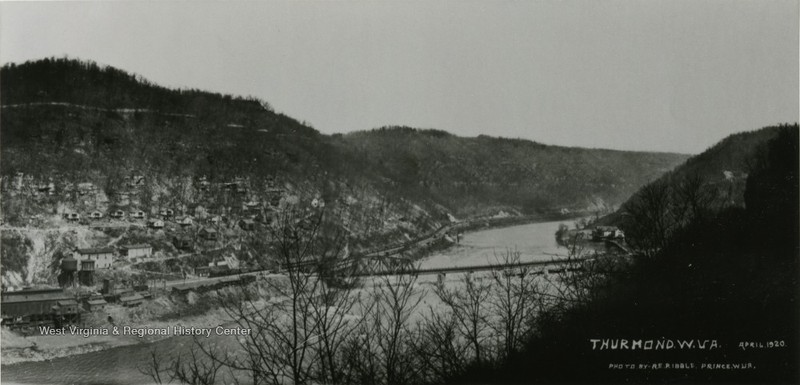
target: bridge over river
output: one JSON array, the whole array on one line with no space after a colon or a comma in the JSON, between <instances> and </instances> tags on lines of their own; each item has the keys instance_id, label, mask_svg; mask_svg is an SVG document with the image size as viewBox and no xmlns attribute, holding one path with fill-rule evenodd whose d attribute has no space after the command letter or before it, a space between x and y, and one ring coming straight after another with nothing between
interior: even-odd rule
<instances>
[{"instance_id":1,"label":"bridge over river","mask_svg":"<svg viewBox=\"0 0 800 385\"><path fill-rule=\"evenodd\" d=\"M514 226L510 227L484 230L468 233L458 245L416 262L417 274L442 274L499 269L532 269L536 272L549 272L578 267L582 261L578 259L569 259L566 250L555 243L555 233L561 221ZM178 336L151 343L140 341L131 345L111 348L100 351L63 357L39 362L25 362L2 366L2 383L74 383L133 384L152 383L151 379L139 371L140 367L147 364L153 349L167 355L184 354L190 351L193 342L191 337ZM213 336L208 342L216 346L236 348L238 343L234 337ZM520 263L514 264L502 264L509 253L514 253ZM206 280L199 279L194 282L181 282L174 285L203 284ZM222 280L231 278L215 278L207 281ZM265 274L265 272L253 272L248 274ZM376 272L372 274L388 274L384 272Z\"/></svg>"},{"instance_id":2,"label":"bridge over river","mask_svg":"<svg viewBox=\"0 0 800 385\"><path fill-rule=\"evenodd\" d=\"M527 269L532 268L534 273L541 274L548 272L553 273L565 270L580 270L584 261L589 260L589 258L565 258L542 261L535 261L510 264L496 264L474 265L436 268L401 268L393 270L354 274L358 276L406 275L410 274L423 275L457 273L502 270L518 271L522 269Z\"/></svg>"}]
</instances>

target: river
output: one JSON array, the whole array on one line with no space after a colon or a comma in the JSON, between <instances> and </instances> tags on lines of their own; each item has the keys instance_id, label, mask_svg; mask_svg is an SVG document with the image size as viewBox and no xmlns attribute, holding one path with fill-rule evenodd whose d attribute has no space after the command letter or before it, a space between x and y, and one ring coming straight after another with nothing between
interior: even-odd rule
<instances>
[{"instance_id":1,"label":"river","mask_svg":"<svg viewBox=\"0 0 800 385\"><path fill-rule=\"evenodd\" d=\"M560 223L569 223L569 221L556 221L519 225L510 227L482 230L465 234L459 244L444 251L435 254L421 261L420 268L426 269L435 268L483 265L502 263L504 255L509 251L519 252L519 262L543 261L566 257L566 249L558 246L555 240L555 234Z\"/></svg>"},{"instance_id":2,"label":"river","mask_svg":"<svg viewBox=\"0 0 800 385\"><path fill-rule=\"evenodd\" d=\"M139 368L149 362L151 350L155 349L161 354L174 354L188 351L193 342L192 337L183 336L169 338L152 343L145 343L120 347L39 362L26 362L2 366L2 383L49 384L144 384L153 382L151 378L140 372ZM565 249L557 246L554 235L560 223L570 223L567 221L537 223L483 230L465 234L458 245L437 253L421 261L421 268L431 268L495 264L507 250L518 251L520 255L520 261L548 260L566 256ZM233 347L237 343L230 337L212 336L208 342Z\"/></svg>"}]
</instances>

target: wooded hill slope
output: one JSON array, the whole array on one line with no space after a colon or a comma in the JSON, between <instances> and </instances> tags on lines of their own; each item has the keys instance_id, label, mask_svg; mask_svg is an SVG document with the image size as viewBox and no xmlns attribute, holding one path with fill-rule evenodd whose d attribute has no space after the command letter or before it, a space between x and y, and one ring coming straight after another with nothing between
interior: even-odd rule
<instances>
[{"instance_id":1,"label":"wooded hill slope","mask_svg":"<svg viewBox=\"0 0 800 385\"><path fill-rule=\"evenodd\" d=\"M644 186L622 205L618 212L602 219L600 223L621 225L629 236L629 242L644 249L653 251L664 246L671 233L688 223L712 211L727 207L745 207L749 176L754 169L763 168L768 156L767 147L769 142L798 130L797 123L767 127L757 130L730 135L699 155L690 158L682 165ZM750 187L751 192L756 188Z\"/></svg>"},{"instance_id":2,"label":"wooded hill slope","mask_svg":"<svg viewBox=\"0 0 800 385\"><path fill-rule=\"evenodd\" d=\"M157 198L140 200L143 211L181 201L190 205L198 178L204 177L213 183L224 183L245 176L251 185L297 189L335 201L353 190L368 190L380 199L413 203L437 216L447 212L460 216L498 213L499 209L514 213L546 213L594 209L621 203L639 187L686 160L687 156L678 154L630 152L550 146L525 140L487 137L463 138L440 131L395 127L342 135L325 136L306 124L276 112L264 101L194 90L177 90L161 87L118 69L70 59L45 59L40 61L5 65L0 72L0 92L2 103L2 164L0 168L6 186L18 172L34 179L34 183L54 183L57 190L67 183L92 182L110 195L123 189L129 175L145 175L145 183L166 191Z\"/></svg>"}]
</instances>

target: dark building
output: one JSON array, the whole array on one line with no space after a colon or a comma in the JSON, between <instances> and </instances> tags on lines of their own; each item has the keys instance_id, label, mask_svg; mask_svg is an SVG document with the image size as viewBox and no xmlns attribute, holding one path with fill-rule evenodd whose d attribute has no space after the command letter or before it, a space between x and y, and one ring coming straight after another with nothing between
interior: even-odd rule
<instances>
[{"instance_id":1,"label":"dark building","mask_svg":"<svg viewBox=\"0 0 800 385\"><path fill-rule=\"evenodd\" d=\"M251 231L255 229L255 221L254 221L250 219L244 219L239 222L239 226L244 230L249 231Z\"/></svg>"},{"instance_id":2,"label":"dark building","mask_svg":"<svg viewBox=\"0 0 800 385\"><path fill-rule=\"evenodd\" d=\"M80 308L78 302L74 299L71 298L57 301L55 305L51 307L51 312L53 323L56 328L69 324L73 324L80 321Z\"/></svg>"},{"instance_id":3,"label":"dark building","mask_svg":"<svg viewBox=\"0 0 800 385\"><path fill-rule=\"evenodd\" d=\"M63 287L72 286L75 284L76 275L78 270L78 262L75 258L68 257L61 260L61 272L58 277L59 285Z\"/></svg>"},{"instance_id":4,"label":"dark building","mask_svg":"<svg viewBox=\"0 0 800 385\"><path fill-rule=\"evenodd\" d=\"M104 279L103 282L103 288L101 289L101 293L103 294L110 295L114 295L115 293L115 283L113 280L109 279Z\"/></svg>"},{"instance_id":5,"label":"dark building","mask_svg":"<svg viewBox=\"0 0 800 385\"><path fill-rule=\"evenodd\" d=\"M101 296L93 296L88 299L84 301L84 308L88 311L99 311L104 310L107 305L107 301Z\"/></svg>"},{"instance_id":6,"label":"dark building","mask_svg":"<svg viewBox=\"0 0 800 385\"><path fill-rule=\"evenodd\" d=\"M199 234L200 238L206 241L216 241L218 238L218 232L214 229L209 227L205 227L200 230Z\"/></svg>"},{"instance_id":7,"label":"dark building","mask_svg":"<svg viewBox=\"0 0 800 385\"><path fill-rule=\"evenodd\" d=\"M193 245L191 239L185 236L175 236L173 239L173 244L177 249L182 250L190 251L193 249Z\"/></svg>"},{"instance_id":8,"label":"dark building","mask_svg":"<svg viewBox=\"0 0 800 385\"><path fill-rule=\"evenodd\" d=\"M0 307L3 323L11 325L33 325L54 323L77 322L80 318L80 313L75 300L60 288L50 288L46 289L32 289L10 292L3 292L1 298L2 306Z\"/></svg>"},{"instance_id":9,"label":"dark building","mask_svg":"<svg viewBox=\"0 0 800 385\"><path fill-rule=\"evenodd\" d=\"M78 272L78 280L81 285L88 286L94 286L95 260L85 260L80 262L80 269Z\"/></svg>"},{"instance_id":10,"label":"dark building","mask_svg":"<svg viewBox=\"0 0 800 385\"><path fill-rule=\"evenodd\" d=\"M129 293L122 295L119 299L120 304L126 307L133 307L138 306L142 304L144 300L143 296L139 294L134 292L135 293Z\"/></svg>"}]
</instances>

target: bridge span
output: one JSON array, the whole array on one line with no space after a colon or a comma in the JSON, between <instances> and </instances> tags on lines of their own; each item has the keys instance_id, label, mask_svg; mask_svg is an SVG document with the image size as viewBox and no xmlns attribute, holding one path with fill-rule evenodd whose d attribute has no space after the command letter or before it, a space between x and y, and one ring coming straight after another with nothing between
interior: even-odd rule
<instances>
[{"instance_id":1,"label":"bridge span","mask_svg":"<svg viewBox=\"0 0 800 385\"><path fill-rule=\"evenodd\" d=\"M415 269L411 267L402 267L394 270L363 272L353 274L362 277L371 276L400 275L406 275L413 274L420 275L439 274L502 270L533 268L535 273L558 272L566 270L570 271L574 271L582 269L583 262L591 258L566 258L544 261L539 261L525 262L513 264L498 264L476 265L420 269Z\"/></svg>"}]
</instances>

